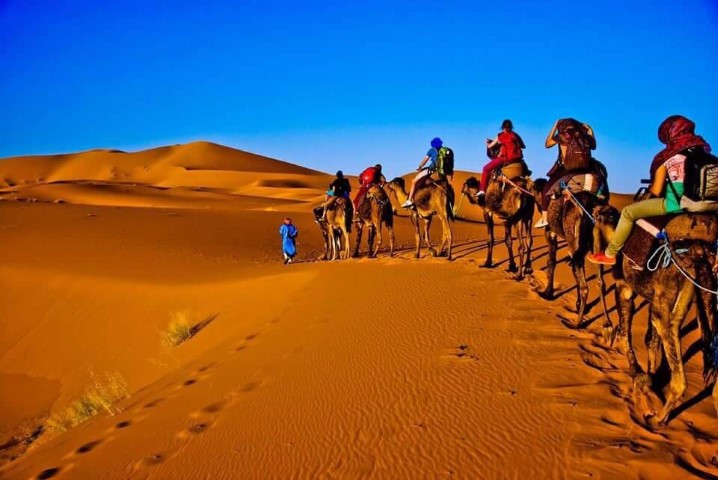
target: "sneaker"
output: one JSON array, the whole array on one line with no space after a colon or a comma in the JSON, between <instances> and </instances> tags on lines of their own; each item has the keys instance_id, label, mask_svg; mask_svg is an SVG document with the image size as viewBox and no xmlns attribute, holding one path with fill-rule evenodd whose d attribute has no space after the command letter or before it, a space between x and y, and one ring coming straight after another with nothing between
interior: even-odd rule
<instances>
[{"instance_id":1,"label":"sneaker","mask_svg":"<svg viewBox=\"0 0 718 480\"><path fill-rule=\"evenodd\" d=\"M409 208L413 206L413 201L409 200L408 200L402 204L401 207L404 208Z\"/></svg>"},{"instance_id":2,"label":"sneaker","mask_svg":"<svg viewBox=\"0 0 718 480\"><path fill-rule=\"evenodd\" d=\"M284 262L283 262L285 265L291 261L289 257L285 257Z\"/></svg>"},{"instance_id":3,"label":"sneaker","mask_svg":"<svg viewBox=\"0 0 718 480\"><path fill-rule=\"evenodd\" d=\"M616 257L611 257L607 255L603 252L598 253L593 253L586 256L586 259L594 264L607 265L611 266L616 264Z\"/></svg>"},{"instance_id":4,"label":"sneaker","mask_svg":"<svg viewBox=\"0 0 718 480\"><path fill-rule=\"evenodd\" d=\"M534 228L544 228L548 226L548 221L542 218L541 218L534 224Z\"/></svg>"}]
</instances>

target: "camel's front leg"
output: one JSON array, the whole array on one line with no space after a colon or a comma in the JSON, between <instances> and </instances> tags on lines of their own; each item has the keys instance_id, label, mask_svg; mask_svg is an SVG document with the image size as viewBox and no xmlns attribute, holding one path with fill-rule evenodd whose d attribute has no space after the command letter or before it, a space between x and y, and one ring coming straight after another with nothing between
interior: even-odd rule
<instances>
[{"instance_id":1,"label":"camel's front leg","mask_svg":"<svg viewBox=\"0 0 718 480\"><path fill-rule=\"evenodd\" d=\"M362 238L363 233L364 223L362 222L357 222L356 225L356 242L355 249L353 255L353 257L359 257L360 253L360 246Z\"/></svg>"},{"instance_id":2,"label":"camel's front leg","mask_svg":"<svg viewBox=\"0 0 718 480\"><path fill-rule=\"evenodd\" d=\"M588 299L589 290L586 278L585 269L585 254L582 252L576 252L572 259L572 270L576 281L577 297L576 304L577 318L575 324L571 327L578 328L582 328Z\"/></svg>"},{"instance_id":3,"label":"camel's front leg","mask_svg":"<svg viewBox=\"0 0 718 480\"><path fill-rule=\"evenodd\" d=\"M507 249L509 257L509 262L507 272L511 273L515 273L517 270L517 266L515 261L513 248L512 229L512 222L506 222L504 226L505 230L505 239L504 239Z\"/></svg>"},{"instance_id":4,"label":"camel's front leg","mask_svg":"<svg viewBox=\"0 0 718 480\"><path fill-rule=\"evenodd\" d=\"M416 213L412 212L411 219L413 225L415 230L415 241L416 247L415 258L418 259L420 258L421 242L421 238L418 218Z\"/></svg>"},{"instance_id":5,"label":"camel's front leg","mask_svg":"<svg viewBox=\"0 0 718 480\"><path fill-rule=\"evenodd\" d=\"M526 257L524 269L524 273L527 275L531 275L533 272L531 254L532 256L533 238L531 228L532 217L522 221L523 227L526 243L527 250L526 251Z\"/></svg>"},{"instance_id":6,"label":"camel's front leg","mask_svg":"<svg viewBox=\"0 0 718 480\"><path fill-rule=\"evenodd\" d=\"M383 241L381 224L376 227L376 246L373 253L372 257L376 257L377 254Z\"/></svg>"},{"instance_id":7,"label":"camel's front leg","mask_svg":"<svg viewBox=\"0 0 718 480\"><path fill-rule=\"evenodd\" d=\"M432 221L432 217L430 215L428 218L424 218L424 239L431 256L436 257L437 253L435 249L431 247L430 236L430 229Z\"/></svg>"},{"instance_id":8,"label":"camel's front leg","mask_svg":"<svg viewBox=\"0 0 718 480\"><path fill-rule=\"evenodd\" d=\"M448 217L442 216L440 218L442 225L442 243L440 253L443 254L444 250L444 246L446 246L447 260L452 260L452 253L453 237L450 222Z\"/></svg>"},{"instance_id":9,"label":"camel's front leg","mask_svg":"<svg viewBox=\"0 0 718 480\"><path fill-rule=\"evenodd\" d=\"M345 245L344 248L344 254L343 258L345 259L349 259L350 257L351 251L350 240L350 236L347 230L342 228L342 232Z\"/></svg>"},{"instance_id":10,"label":"camel's front leg","mask_svg":"<svg viewBox=\"0 0 718 480\"><path fill-rule=\"evenodd\" d=\"M558 237L547 228L545 234L549 249L547 259L547 285L544 291L538 293L543 299L554 300L554 278L558 245Z\"/></svg>"},{"instance_id":11,"label":"camel's front leg","mask_svg":"<svg viewBox=\"0 0 718 480\"><path fill-rule=\"evenodd\" d=\"M674 306L671 312L661 312L661 315L655 315L654 325L662 339L665 355L671 371L671 378L668 388L665 404L655 419L656 423L663 424L667 423L670 414L685 392L687 384L684 368L680 340L680 328L692 302L694 294L694 286L689 282L684 280Z\"/></svg>"},{"instance_id":12,"label":"camel's front leg","mask_svg":"<svg viewBox=\"0 0 718 480\"><path fill-rule=\"evenodd\" d=\"M390 250L389 256L392 257L394 256L395 240L395 236L394 232L393 227L387 227L389 232Z\"/></svg>"},{"instance_id":13,"label":"camel's front leg","mask_svg":"<svg viewBox=\"0 0 718 480\"><path fill-rule=\"evenodd\" d=\"M494 236L494 228L493 215L485 209L484 211L484 218L487 229L488 236L487 245L487 257L483 265L484 268L493 268L493 262L492 258L493 254Z\"/></svg>"}]
</instances>

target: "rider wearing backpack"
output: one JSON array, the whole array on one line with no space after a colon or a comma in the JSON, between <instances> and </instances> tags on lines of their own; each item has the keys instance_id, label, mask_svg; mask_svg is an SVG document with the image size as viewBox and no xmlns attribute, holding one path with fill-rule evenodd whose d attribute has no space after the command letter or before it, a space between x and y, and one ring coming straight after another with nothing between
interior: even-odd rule
<instances>
[{"instance_id":1,"label":"rider wearing backpack","mask_svg":"<svg viewBox=\"0 0 718 480\"><path fill-rule=\"evenodd\" d=\"M588 125L571 118L557 120L546 138L545 147L550 148L559 144L558 157L554 165L547 174L549 178L542 192L542 199L541 206L542 218L533 226L537 228L547 227L547 211L556 183L560 179L569 174L581 174L590 173L592 169L591 150L596 150L596 142L593 129Z\"/></svg>"},{"instance_id":2,"label":"rider wearing backpack","mask_svg":"<svg viewBox=\"0 0 718 480\"><path fill-rule=\"evenodd\" d=\"M612 239L605 251L588 255L587 259L594 263L606 265L615 265L617 253L621 250L631 233L635 221L642 218L664 215L668 213L676 213L681 211L680 200L684 192L685 168L687 156L691 154L691 150L701 150L705 153L710 153L710 147L704 139L694 133L695 123L681 115L672 115L662 122L658 131L659 140L667 146L656 155L651 165L651 186L648 190L653 198L634 203L624 208Z\"/></svg>"},{"instance_id":3,"label":"rider wearing backpack","mask_svg":"<svg viewBox=\"0 0 718 480\"><path fill-rule=\"evenodd\" d=\"M497 145L501 146L498 155L489 162L483 167L480 182L480 188L477 194L480 204L483 204L485 194L490 178L492 172L501 166L516 162L523 160L523 156L522 149L526 148L524 143L520 136L513 131L512 121L507 119L503 121L501 126L502 130L494 140L487 139L487 151L492 151Z\"/></svg>"},{"instance_id":4,"label":"rider wearing backpack","mask_svg":"<svg viewBox=\"0 0 718 480\"><path fill-rule=\"evenodd\" d=\"M409 208L413 206L413 198L416 187L420 180L432 174L436 169L437 159L443 144L442 140L438 136L430 141L431 148L428 151L417 169L418 173L413 180L407 200L401 206L404 208Z\"/></svg>"}]
</instances>

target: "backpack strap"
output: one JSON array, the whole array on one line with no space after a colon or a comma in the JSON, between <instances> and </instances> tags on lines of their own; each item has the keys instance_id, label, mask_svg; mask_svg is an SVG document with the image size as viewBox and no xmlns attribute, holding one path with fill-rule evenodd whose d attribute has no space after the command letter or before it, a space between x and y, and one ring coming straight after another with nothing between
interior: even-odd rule
<instances>
[{"instance_id":1,"label":"backpack strap","mask_svg":"<svg viewBox=\"0 0 718 480\"><path fill-rule=\"evenodd\" d=\"M668 184L671 190L675 196L677 201L680 203L681 195L678 194L675 188L675 187L670 179L670 178L667 174L666 179Z\"/></svg>"}]
</instances>

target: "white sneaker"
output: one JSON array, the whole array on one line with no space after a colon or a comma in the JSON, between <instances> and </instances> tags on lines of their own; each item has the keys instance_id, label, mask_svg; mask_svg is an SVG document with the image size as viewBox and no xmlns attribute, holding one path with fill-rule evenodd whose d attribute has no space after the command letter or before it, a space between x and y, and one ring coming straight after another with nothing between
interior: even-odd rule
<instances>
[{"instance_id":1,"label":"white sneaker","mask_svg":"<svg viewBox=\"0 0 718 480\"><path fill-rule=\"evenodd\" d=\"M404 208L411 208L409 207L413 206L413 201L409 200L408 200L402 204L401 207Z\"/></svg>"},{"instance_id":2,"label":"white sneaker","mask_svg":"<svg viewBox=\"0 0 718 480\"><path fill-rule=\"evenodd\" d=\"M548 226L548 221L542 218L541 218L534 224L534 228L543 228Z\"/></svg>"}]
</instances>

